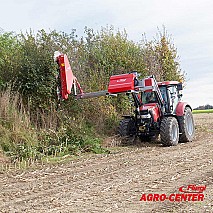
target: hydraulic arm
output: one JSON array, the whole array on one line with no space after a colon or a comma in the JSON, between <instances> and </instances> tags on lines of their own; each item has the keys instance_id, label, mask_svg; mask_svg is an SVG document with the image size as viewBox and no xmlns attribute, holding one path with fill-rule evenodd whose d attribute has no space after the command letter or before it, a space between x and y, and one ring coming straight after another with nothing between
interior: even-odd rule
<instances>
[{"instance_id":1,"label":"hydraulic arm","mask_svg":"<svg viewBox=\"0 0 213 213\"><path fill-rule=\"evenodd\" d=\"M115 95L119 93L129 93L136 94L141 91L145 91L149 90L155 92L159 100L160 104L163 104L163 99L156 81L153 75L149 77L138 81L138 76L137 72L133 72L128 74L115 75L111 76L109 81L108 90L99 91L95 92L88 93L84 93L77 79L74 75L66 55L58 53L55 58L56 62L58 63L59 77L59 90L58 95L61 100L68 99L68 96L73 89L73 93L76 99L81 99L90 98L109 95ZM137 97L133 95L133 97L137 103L138 101ZM79 93L76 93L78 89Z\"/></svg>"}]
</instances>

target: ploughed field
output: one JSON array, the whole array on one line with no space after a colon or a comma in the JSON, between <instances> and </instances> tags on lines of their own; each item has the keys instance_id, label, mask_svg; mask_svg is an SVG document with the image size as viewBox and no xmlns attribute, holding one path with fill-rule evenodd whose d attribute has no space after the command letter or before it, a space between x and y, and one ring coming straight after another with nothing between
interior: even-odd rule
<instances>
[{"instance_id":1,"label":"ploughed field","mask_svg":"<svg viewBox=\"0 0 213 213\"><path fill-rule=\"evenodd\" d=\"M196 136L193 142L182 144L172 147L164 147L160 144L156 142L136 143L130 146L121 146L110 148L112 154L90 155L83 156L73 160L55 165L47 165L34 169L30 169L0 173L0 212L98 212L131 212L213 212L213 113L208 114L195 114L194 116L196 127ZM185 193L185 197L180 195L184 193L179 191L180 187L184 191L195 192L194 195L189 196ZM115 139L109 139L108 143L116 144L116 141L109 141ZM204 191L199 191L200 187L207 187ZM153 199L156 201L147 201L149 195L149 200ZM165 196L171 198L164 200ZM154 198L150 194L154 194Z\"/></svg>"}]
</instances>

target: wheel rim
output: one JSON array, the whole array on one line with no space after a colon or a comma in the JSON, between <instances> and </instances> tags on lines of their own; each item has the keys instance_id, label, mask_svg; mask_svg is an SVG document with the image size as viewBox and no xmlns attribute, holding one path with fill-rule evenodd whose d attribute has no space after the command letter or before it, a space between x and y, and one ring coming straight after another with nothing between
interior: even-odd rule
<instances>
[{"instance_id":1,"label":"wheel rim","mask_svg":"<svg viewBox=\"0 0 213 213\"><path fill-rule=\"evenodd\" d=\"M189 114L187 114L186 117L186 129L189 135L191 136L192 135L194 130L193 119L191 115Z\"/></svg>"},{"instance_id":2,"label":"wheel rim","mask_svg":"<svg viewBox=\"0 0 213 213\"><path fill-rule=\"evenodd\" d=\"M177 128L176 124L173 124L172 127L172 141L176 141L178 136Z\"/></svg>"}]
</instances>

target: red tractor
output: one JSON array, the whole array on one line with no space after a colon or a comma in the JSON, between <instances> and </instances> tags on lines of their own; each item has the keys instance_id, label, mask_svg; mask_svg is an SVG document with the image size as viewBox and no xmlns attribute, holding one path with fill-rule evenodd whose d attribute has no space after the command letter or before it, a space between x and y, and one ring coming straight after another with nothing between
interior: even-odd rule
<instances>
[{"instance_id":1,"label":"red tractor","mask_svg":"<svg viewBox=\"0 0 213 213\"><path fill-rule=\"evenodd\" d=\"M140 80L136 71L131 73L111 76L109 83L108 89L109 90L89 93L84 93L79 84L71 69L67 56L59 53L56 57L59 69L59 75L60 83L58 95L60 99L67 99L73 88L76 99L89 98L107 95L112 95L114 96L120 93L124 93L132 96L135 108L134 115L125 115L123 120L120 121L119 130L119 135L127 137L133 137L137 136L146 140L152 137L160 134L162 144L166 146L173 146L178 144L178 142L187 142L193 140L195 132L194 122L192 114L192 109L189 104L185 102L181 102L182 95L180 91L182 90L182 83L175 81L156 82L155 77L151 76ZM77 88L81 92L77 95Z\"/></svg>"}]
</instances>

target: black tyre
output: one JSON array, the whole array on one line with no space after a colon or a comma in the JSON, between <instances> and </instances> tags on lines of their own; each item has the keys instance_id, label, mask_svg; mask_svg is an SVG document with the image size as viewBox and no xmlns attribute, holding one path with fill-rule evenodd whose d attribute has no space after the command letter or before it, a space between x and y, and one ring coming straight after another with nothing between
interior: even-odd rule
<instances>
[{"instance_id":1,"label":"black tyre","mask_svg":"<svg viewBox=\"0 0 213 213\"><path fill-rule=\"evenodd\" d=\"M191 109L188 107L186 107L184 113L184 115L178 117L180 132L180 136L179 141L182 142L189 142L193 140L195 133L194 119L193 118Z\"/></svg>"},{"instance_id":2,"label":"black tyre","mask_svg":"<svg viewBox=\"0 0 213 213\"><path fill-rule=\"evenodd\" d=\"M120 136L124 137L131 138L131 139L136 136L136 132L135 121L131 118L126 118L122 120L121 120L118 128L118 132Z\"/></svg>"},{"instance_id":3,"label":"black tyre","mask_svg":"<svg viewBox=\"0 0 213 213\"><path fill-rule=\"evenodd\" d=\"M161 122L160 131L161 143L166 146L174 146L178 144L179 138L179 127L177 119L174 117L164 117Z\"/></svg>"}]
</instances>

